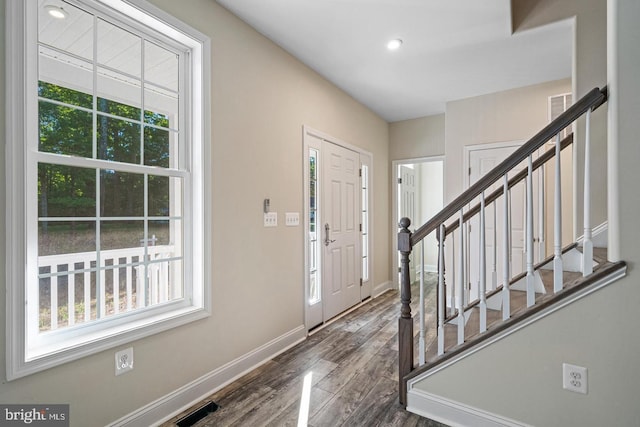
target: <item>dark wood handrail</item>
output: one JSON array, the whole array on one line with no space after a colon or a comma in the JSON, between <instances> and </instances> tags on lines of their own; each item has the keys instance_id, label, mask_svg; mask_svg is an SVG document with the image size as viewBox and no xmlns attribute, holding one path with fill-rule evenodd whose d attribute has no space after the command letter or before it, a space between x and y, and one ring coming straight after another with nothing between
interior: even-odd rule
<instances>
[{"instance_id":1,"label":"dark wood handrail","mask_svg":"<svg viewBox=\"0 0 640 427\"><path fill-rule=\"evenodd\" d=\"M595 110L607 100L607 92L606 87L602 89L597 88L593 89L524 144L506 159L491 170L412 234L410 240L411 247L415 246L422 239L435 230L445 221L457 213L466 205L470 203L485 190L528 157L532 153L554 137L564 129L570 125L588 110Z\"/></svg>"},{"instance_id":2,"label":"dark wood handrail","mask_svg":"<svg viewBox=\"0 0 640 427\"><path fill-rule=\"evenodd\" d=\"M549 160L555 156L555 148L546 151L533 162L532 169L534 171L545 164ZM508 180L508 188L510 189L520 182L526 179L528 173L528 169L523 169ZM499 187L489 195L485 197L485 204L489 205L501 196L504 192L503 187ZM480 203L478 203L463 214L463 221L465 222L469 221L472 217L480 212L481 207ZM564 150L565 148L573 143L573 133L571 133L561 141L561 150ZM445 227L445 236L451 233L459 227L459 220L454 220L450 225Z\"/></svg>"}]
</instances>

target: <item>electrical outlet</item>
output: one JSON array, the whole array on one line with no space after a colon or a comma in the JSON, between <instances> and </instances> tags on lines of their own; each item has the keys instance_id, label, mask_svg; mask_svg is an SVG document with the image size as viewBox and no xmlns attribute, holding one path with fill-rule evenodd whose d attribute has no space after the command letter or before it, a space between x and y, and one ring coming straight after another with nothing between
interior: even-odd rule
<instances>
[{"instance_id":1,"label":"electrical outlet","mask_svg":"<svg viewBox=\"0 0 640 427\"><path fill-rule=\"evenodd\" d=\"M128 348L115 353L115 375L117 376L129 371L133 369L134 360L133 355L133 347Z\"/></svg>"},{"instance_id":2,"label":"electrical outlet","mask_svg":"<svg viewBox=\"0 0 640 427\"><path fill-rule=\"evenodd\" d=\"M277 212L267 212L269 213L264 213L264 227L277 227Z\"/></svg>"},{"instance_id":3,"label":"electrical outlet","mask_svg":"<svg viewBox=\"0 0 640 427\"><path fill-rule=\"evenodd\" d=\"M565 363L563 363L563 388L567 390L583 394L587 394L587 369L584 367L577 366Z\"/></svg>"}]
</instances>

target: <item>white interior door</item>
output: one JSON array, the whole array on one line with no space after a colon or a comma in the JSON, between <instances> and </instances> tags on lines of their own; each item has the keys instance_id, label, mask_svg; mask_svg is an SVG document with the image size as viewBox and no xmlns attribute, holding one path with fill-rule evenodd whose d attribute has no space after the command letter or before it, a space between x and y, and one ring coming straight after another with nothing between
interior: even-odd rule
<instances>
[{"instance_id":1,"label":"white interior door","mask_svg":"<svg viewBox=\"0 0 640 427\"><path fill-rule=\"evenodd\" d=\"M359 154L343 147L324 141L322 148L322 196L321 207L322 213L321 230L323 254L322 263L322 285L324 317L325 321L360 302L360 272L361 268L360 237L360 186L359 169L360 165Z\"/></svg>"},{"instance_id":2,"label":"white interior door","mask_svg":"<svg viewBox=\"0 0 640 427\"><path fill-rule=\"evenodd\" d=\"M412 225L416 225L418 219L416 216L416 178L415 169L401 164L400 169L400 191L401 197L400 218L407 217L411 219Z\"/></svg>"},{"instance_id":3,"label":"white interior door","mask_svg":"<svg viewBox=\"0 0 640 427\"><path fill-rule=\"evenodd\" d=\"M409 218L412 222L411 231L421 224L417 216L416 201L416 173L414 168L404 165L400 165L399 168L399 214L399 219L405 217ZM410 280L412 284L415 280L416 276L415 272L415 268L410 268ZM413 256L414 252L412 252L410 256L410 266L415 266L414 259L417 258Z\"/></svg>"},{"instance_id":4,"label":"white interior door","mask_svg":"<svg viewBox=\"0 0 640 427\"><path fill-rule=\"evenodd\" d=\"M525 270L525 223L526 181L523 181L510 190L510 213L508 219L511 224L511 234L510 269L512 276ZM486 281L488 289L492 289L494 265L497 272L497 280L501 283L503 252L501 245L505 220L503 212L504 199L500 197L497 201L497 206L488 205L486 211L486 238L487 276ZM469 186L474 183L516 150L518 145L474 150L469 151ZM470 289L470 300L478 299L479 279L479 242L479 215L476 215L470 223L469 239L468 266ZM484 193L486 197L497 188L502 187L504 181L500 180ZM526 166L526 161L509 173L509 178ZM534 204L537 198L534 193ZM498 245L497 251L495 245L496 240ZM497 215L494 222L494 213ZM494 223L496 228L494 234Z\"/></svg>"}]
</instances>

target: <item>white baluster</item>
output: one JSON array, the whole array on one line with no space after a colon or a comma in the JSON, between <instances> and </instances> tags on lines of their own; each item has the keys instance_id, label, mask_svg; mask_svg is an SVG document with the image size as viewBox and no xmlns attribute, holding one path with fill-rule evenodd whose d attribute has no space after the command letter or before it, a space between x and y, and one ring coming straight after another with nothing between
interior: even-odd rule
<instances>
[{"instance_id":1,"label":"white baluster","mask_svg":"<svg viewBox=\"0 0 640 427\"><path fill-rule=\"evenodd\" d=\"M101 268L100 267L98 274L99 280L98 289L99 287L98 296L98 302L99 300L98 309L98 313L97 318L100 319L106 317L106 276L104 266L105 266L104 261L106 260L101 259L99 264Z\"/></svg>"},{"instance_id":2,"label":"white baluster","mask_svg":"<svg viewBox=\"0 0 640 427\"><path fill-rule=\"evenodd\" d=\"M509 264L510 260L510 225L508 220L509 214L509 196L508 177L505 173L503 186L504 208L503 247L503 288L502 292L503 302L502 304L503 320L506 320L510 318L510 288L509 290L510 272Z\"/></svg>"},{"instance_id":3,"label":"white baluster","mask_svg":"<svg viewBox=\"0 0 640 427\"><path fill-rule=\"evenodd\" d=\"M462 344L464 341L464 329L465 325L464 316L464 279L465 275L464 242L464 233L463 210L460 210L459 227L459 270L456 294L456 308L458 311L457 322L458 320L457 330L458 334L458 344Z\"/></svg>"},{"instance_id":4,"label":"white baluster","mask_svg":"<svg viewBox=\"0 0 640 427\"><path fill-rule=\"evenodd\" d=\"M497 237L497 200L494 200L493 205L493 258L492 271L491 286L491 290L497 290L497 244L498 246Z\"/></svg>"},{"instance_id":5,"label":"white baluster","mask_svg":"<svg viewBox=\"0 0 640 427\"><path fill-rule=\"evenodd\" d=\"M449 270L451 273L451 286L449 286L450 290L450 302L449 300L450 313L454 313L456 305L455 300L457 283L456 272L456 266L457 268L456 259L456 251L455 240L452 233L451 246L452 264Z\"/></svg>"},{"instance_id":6,"label":"white baluster","mask_svg":"<svg viewBox=\"0 0 640 427\"><path fill-rule=\"evenodd\" d=\"M445 301L446 297L444 285L444 251L445 229L445 225L441 223L440 228L439 250L438 263L438 327L437 331L438 341L438 355L444 354L444 332L445 310L446 306Z\"/></svg>"},{"instance_id":7,"label":"white baluster","mask_svg":"<svg viewBox=\"0 0 640 427\"><path fill-rule=\"evenodd\" d=\"M479 290L480 302L479 306L480 310L480 324L479 329L480 333L486 332L486 320L487 311L486 292L486 250L485 221L485 196L484 191L481 193L480 210L480 262L479 271L480 277Z\"/></svg>"},{"instance_id":8,"label":"white baluster","mask_svg":"<svg viewBox=\"0 0 640 427\"><path fill-rule=\"evenodd\" d=\"M423 365L425 362L425 354L426 350L425 343L425 314L424 291L424 239L422 239L420 243L420 266L419 299L419 325L420 329L419 334L419 366Z\"/></svg>"},{"instance_id":9,"label":"white baluster","mask_svg":"<svg viewBox=\"0 0 640 427\"><path fill-rule=\"evenodd\" d=\"M68 274L68 296L67 300L68 308L67 313L68 311L68 326L71 326L75 324L75 315L76 317L75 308L75 274ZM71 262L72 267L71 270L75 267L75 263Z\"/></svg>"},{"instance_id":10,"label":"white baluster","mask_svg":"<svg viewBox=\"0 0 640 427\"><path fill-rule=\"evenodd\" d=\"M136 293L137 307L140 308L145 307L146 303L146 294L147 278L146 269L145 265L139 265L135 267L136 271Z\"/></svg>"},{"instance_id":11,"label":"white baluster","mask_svg":"<svg viewBox=\"0 0 640 427\"><path fill-rule=\"evenodd\" d=\"M556 138L555 155L555 171L554 224L554 258L553 262L554 272L554 293L560 292L563 288L563 271L562 248L562 209L561 205L562 201L561 188L561 153L560 134L558 134Z\"/></svg>"},{"instance_id":12,"label":"white baluster","mask_svg":"<svg viewBox=\"0 0 640 427\"><path fill-rule=\"evenodd\" d=\"M84 288L84 321L86 322L90 321L91 317L91 271L85 271L84 274L83 286ZM83 262L81 268L86 269L90 268L90 262L87 263Z\"/></svg>"},{"instance_id":13,"label":"white baluster","mask_svg":"<svg viewBox=\"0 0 640 427\"><path fill-rule=\"evenodd\" d=\"M591 109L588 109L586 115L585 144L584 186L584 207L583 211L584 217L584 229L583 252L583 276L587 276L593 272L593 251L592 232L590 216L590 211L591 199L590 195L591 191L591 163L590 158L591 154L590 143L590 131Z\"/></svg>"},{"instance_id":14,"label":"white baluster","mask_svg":"<svg viewBox=\"0 0 640 427\"><path fill-rule=\"evenodd\" d=\"M529 155L528 160L528 172L526 180L527 189L526 192L527 197L526 202L526 271L527 269L526 278L527 308L535 305L535 290L534 286L533 261L534 256L533 249L533 178L532 155Z\"/></svg>"},{"instance_id":15,"label":"white baluster","mask_svg":"<svg viewBox=\"0 0 640 427\"><path fill-rule=\"evenodd\" d=\"M538 262L542 261L546 256L546 251L545 244L546 240L545 235L546 223L545 214L546 216L545 187L545 167L540 167L538 170L539 179L538 180L539 195L538 200L538 225Z\"/></svg>"},{"instance_id":16,"label":"white baluster","mask_svg":"<svg viewBox=\"0 0 640 427\"><path fill-rule=\"evenodd\" d=\"M116 266L119 264L119 258L115 257L113 260L113 265L114 267L112 271L113 285L112 291L113 295L114 313L115 314L119 313L120 309L120 282L119 278L120 272L120 268Z\"/></svg>"},{"instance_id":17,"label":"white baluster","mask_svg":"<svg viewBox=\"0 0 640 427\"><path fill-rule=\"evenodd\" d=\"M131 310L133 306L132 278L132 274L133 266L131 265L127 265L126 270L126 303L127 311ZM133 261L133 257L128 255L125 259L125 264L131 264Z\"/></svg>"},{"instance_id":18,"label":"white baluster","mask_svg":"<svg viewBox=\"0 0 640 427\"><path fill-rule=\"evenodd\" d=\"M464 260L463 279L464 277L463 298L463 307L465 307L469 304L470 300L470 292L471 292L469 275L470 269L470 242L469 225L467 222L463 222L462 227L463 232L462 237L462 245L464 249L464 255L462 259Z\"/></svg>"},{"instance_id":19,"label":"white baluster","mask_svg":"<svg viewBox=\"0 0 640 427\"><path fill-rule=\"evenodd\" d=\"M51 330L54 330L58 328L58 276L53 274L50 278L50 310L51 326ZM57 274L58 266L53 266L52 266L51 270L53 273L54 267L55 267Z\"/></svg>"}]
</instances>

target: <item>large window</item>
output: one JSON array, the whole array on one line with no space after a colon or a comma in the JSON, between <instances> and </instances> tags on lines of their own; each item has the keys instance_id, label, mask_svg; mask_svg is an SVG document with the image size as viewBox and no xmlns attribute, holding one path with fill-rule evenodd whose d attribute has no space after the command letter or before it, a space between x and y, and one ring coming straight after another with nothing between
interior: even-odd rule
<instances>
[{"instance_id":1,"label":"large window","mask_svg":"<svg viewBox=\"0 0 640 427\"><path fill-rule=\"evenodd\" d=\"M10 379L207 315L207 256L204 185L206 181L207 135L204 117L207 109L207 38L142 1L124 2L119 0L29 1L9 0L7 23L16 43L11 54L19 66L10 69L10 99L23 107L24 114L9 113L10 155L7 159L9 206L8 252L13 251L11 262L10 303L7 322L11 348L7 372ZM19 39L23 40L27 50L20 52Z\"/></svg>"}]
</instances>

